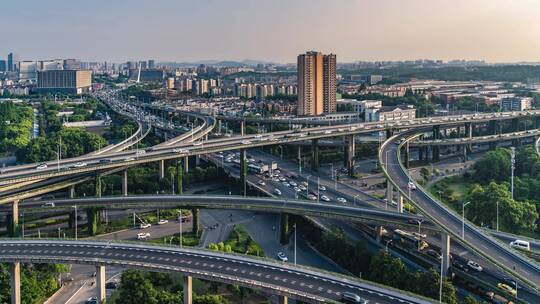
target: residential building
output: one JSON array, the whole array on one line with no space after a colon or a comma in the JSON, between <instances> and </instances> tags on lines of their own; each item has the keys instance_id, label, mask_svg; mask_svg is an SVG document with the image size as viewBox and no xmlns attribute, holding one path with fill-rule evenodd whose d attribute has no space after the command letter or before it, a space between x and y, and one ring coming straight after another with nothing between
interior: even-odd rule
<instances>
[{"instance_id":1,"label":"residential building","mask_svg":"<svg viewBox=\"0 0 540 304\"><path fill-rule=\"evenodd\" d=\"M397 106L385 106L369 108L365 109L365 121L368 122L379 121L383 122L396 121L401 121L415 119L416 117L416 111L413 105L399 105Z\"/></svg>"},{"instance_id":2,"label":"residential building","mask_svg":"<svg viewBox=\"0 0 540 304\"><path fill-rule=\"evenodd\" d=\"M37 70L38 72L37 66L37 62L35 61L20 61L19 64L19 79L22 80L28 80L35 81L37 78Z\"/></svg>"},{"instance_id":3,"label":"residential building","mask_svg":"<svg viewBox=\"0 0 540 304\"><path fill-rule=\"evenodd\" d=\"M0 60L0 72L6 72L7 70L7 61L5 60Z\"/></svg>"},{"instance_id":4,"label":"residential building","mask_svg":"<svg viewBox=\"0 0 540 304\"><path fill-rule=\"evenodd\" d=\"M521 111L526 110L532 108L533 101L533 97L506 97L508 98L503 98L500 103L501 112L502 111Z\"/></svg>"},{"instance_id":5,"label":"residential building","mask_svg":"<svg viewBox=\"0 0 540 304\"><path fill-rule=\"evenodd\" d=\"M79 94L91 91L92 85L92 70L53 70L51 71L40 71L37 73L38 77L38 86L37 91L43 93L56 93Z\"/></svg>"},{"instance_id":6,"label":"residential building","mask_svg":"<svg viewBox=\"0 0 540 304\"><path fill-rule=\"evenodd\" d=\"M18 59L16 55L14 53L10 53L8 54L7 65L7 71L9 72L13 72L15 71L15 67L17 63Z\"/></svg>"},{"instance_id":7,"label":"residential building","mask_svg":"<svg viewBox=\"0 0 540 304\"><path fill-rule=\"evenodd\" d=\"M298 98L298 115L303 116L309 116L320 115L323 113L328 113L335 112L336 92L336 57L334 54L324 55L319 52L310 51L304 54L299 55L297 59Z\"/></svg>"},{"instance_id":8,"label":"residential building","mask_svg":"<svg viewBox=\"0 0 540 304\"><path fill-rule=\"evenodd\" d=\"M140 70L140 82L150 82L159 83L163 82L164 77L164 73L163 71L158 69L154 69L150 70L151 69L147 69L145 70Z\"/></svg>"},{"instance_id":9,"label":"residential building","mask_svg":"<svg viewBox=\"0 0 540 304\"><path fill-rule=\"evenodd\" d=\"M368 75L367 78L367 82L371 85L377 84L377 83L382 81L383 78L382 75Z\"/></svg>"},{"instance_id":10,"label":"residential building","mask_svg":"<svg viewBox=\"0 0 540 304\"><path fill-rule=\"evenodd\" d=\"M149 60L148 61L148 68L150 69L154 69L156 68L155 64L155 60L151 60L153 59Z\"/></svg>"}]
</instances>

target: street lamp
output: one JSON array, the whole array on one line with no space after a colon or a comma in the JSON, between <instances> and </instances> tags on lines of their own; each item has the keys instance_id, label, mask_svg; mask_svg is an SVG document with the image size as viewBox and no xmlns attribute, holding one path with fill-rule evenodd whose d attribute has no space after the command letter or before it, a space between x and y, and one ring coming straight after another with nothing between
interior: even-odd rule
<instances>
[{"instance_id":1,"label":"street lamp","mask_svg":"<svg viewBox=\"0 0 540 304\"><path fill-rule=\"evenodd\" d=\"M360 194L358 194L353 197L354 205L356 205L356 199L359 195L360 197Z\"/></svg>"},{"instance_id":2,"label":"street lamp","mask_svg":"<svg viewBox=\"0 0 540 304\"><path fill-rule=\"evenodd\" d=\"M462 239L464 239L464 227L465 211L465 206L466 206L471 203L469 202L463 202L462 205Z\"/></svg>"},{"instance_id":3,"label":"street lamp","mask_svg":"<svg viewBox=\"0 0 540 304\"><path fill-rule=\"evenodd\" d=\"M418 232L420 235L421 231L421 225L423 221L422 219L418 220L417 219L418 227Z\"/></svg>"},{"instance_id":4,"label":"street lamp","mask_svg":"<svg viewBox=\"0 0 540 304\"><path fill-rule=\"evenodd\" d=\"M307 182L306 189L306 198L309 194L309 179L311 176L312 175L308 175L306 178L306 184Z\"/></svg>"},{"instance_id":5,"label":"street lamp","mask_svg":"<svg viewBox=\"0 0 540 304\"><path fill-rule=\"evenodd\" d=\"M79 239L78 238L78 232L77 228L78 230L77 209L77 205L75 205L71 207L75 208L74 209L74 213L75 213L74 217L75 225L75 240Z\"/></svg>"},{"instance_id":6,"label":"street lamp","mask_svg":"<svg viewBox=\"0 0 540 304\"><path fill-rule=\"evenodd\" d=\"M294 228L294 264L296 267L296 260L297 262L296 256L297 256L296 252L297 240L297 229L296 224L295 222L293 226Z\"/></svg>"},{"instance_id":7,"label":"street lamp","mask_svg":"<svg viewBox=\"0 0 540 304\"><path fill-rule=\"evenodd\" d=\"M178 211L180 212L179 216L178 220L179 218L179 243L181 249L183 247L182 236L182 210Z\"/></svg>"},{"instance_id":8,"label":"street lamp","mask_svg":"<svg viewBox=\"0 0 540 304\"><path fill-rule=\"evenodd\" d=\"M496 230L499 231L499 201L497 201L496 204Z\"/></svg>"},{"instance_id":9,"label":"street lamp","mask_svg":"<svg viewBox=\"0 0 540 304\"><path fill-rule=\"evenodd\" d=\"M512 147L510 148L511 152L511 196L513 200L514 198L514 179L515 161L515 147Z\"/></svg>"}]
</instances>

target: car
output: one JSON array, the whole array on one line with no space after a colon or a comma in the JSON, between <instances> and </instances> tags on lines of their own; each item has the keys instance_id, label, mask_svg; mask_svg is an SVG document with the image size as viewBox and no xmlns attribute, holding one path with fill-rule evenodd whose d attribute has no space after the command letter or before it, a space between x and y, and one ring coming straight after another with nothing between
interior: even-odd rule
<instances>
[{"instance_id":1,"label":"car","mask_svg":"<svg viewBox=\"0 0 540 304\"><path fill-rule=\"evenodd\" d=\"M513 296L514 296L518 293L517 292L515 289L508 285L504 283L498 283L497 286L500 289L504 291Z\"/></svg>"},{"instance_id":2,"label":"car","mask_svg":"<svg viewBox=\"0 0 540 304\"><path fill-rule=\"evenodd\" d=\"M341 295L341 299L343 303L364 304L367 304L367 301L356 294L348 292L343 292Z\"/></svg>"},{"instance_id":3,"label":"car","mask_svg":"<svg viewBox=\"0 0 540 304\"><path fill-rule=\"evenodd\" d=\"M471 260L470 259L467 263L467 266L470 268L479 272L483 271L483 268L477 263Z\"/></svg>"},{"instance_id":4,"label":"car","mask_svg":"<svg viewBox=\"0 0 540 304\"><path fill-rule=\"evenodd\" d=\"M202 142L198 141L194 142L191 144L194 146L198 146L202 145Z\"/></svg>"},{"instance_id":5,"label":"car","mask_svg":"<svg viewBox=\"0 0 540 304\"><path fill-rule=\"evenodd\" d=\"M137 239L140 240L145 240L151 236L150 233L145 232L147 233L142 232L144 233L138 233L137 235Z\"/></svg>"},{"instance_id":6,"label":"car","mask_svg":"<svg viewBox=\"0 0 540 304\"><path fill-rule=\"evenodd\" d=\"M265 186L266 184L263 180L259 180L258 183L260 186Z\"/></svg>"},{"instance_id":7,"label":"car","mask_svg":"<svg viewBox=\"0 0 540 304\"><path fill-rule=\"evenodd\" d=\"M326 202L330 202L331 201L327 196L323 195L319 198L322 200Z\"/></svg>"},{"instance_id":8,"label":"car","mask_svg":"<svg viewBox=\"0 0 540 304\"><path fill-rule=\"evenodd\" d=\"M279 181L284 182L286 182L286 178L281 176L277 179L279 179Z\"/></svg>"},{"instance_id":9,"label":"car","mask_svg":"<svg viewBox=\"0 0 540 304\"><path fill-rule=\"evenodd\" d=\"M300 189L301 188L295 187L293 188L295 192L299 192L302 190Z\"/></svg>"},{"instance_id":10,"label":"car","mask_svg":"<svg viewBox=\"0 0 540 304\"><path fill-rule=\"evenodd\" d=\"M282 195L282 194L280 190L276 188L276 190L275 188L273 192L275 192L273 193L279 196Z\"/></svg>"},{"instance_id":11,"label":"car","mask_svg":"<svg viewBox=\"0 0 540 304\"><path fill-rule=\"evenodd\" d=\"M316 200L317 198L315 195L311 194L310 194L307 196L309 200Z\"/></svg>"},{"instance_id":12,"label":"car","mask_svg":"<svg viewBox=\"0 0 540 304\"><path fill-rule=\"evenodd\" d=\"M168 220L164 219L160 219L157 223L159 225L163 225L168 223Z\"/></svg>"},{"instance_id":13,"label":"car","mask_svg":"<svg viewBox=\"0 0 540 304\"><path fill-rule=\"evenodd\" d=\"M245 145L248 145L252 143L251 141L247 140L243 140L241 143Z\"/></svg>"},{"instance_id":14,"label":"car","mask_svg":"<svg viewBox=\"0 0 540 304\"><path fill-rule=\"evenodd\" d=\"M294 187L297 187L298 185L296 182L292 181L290 181L289 184Z\"/></svg>"},{"instance_id":15,"label":"car","mask_svg":"<svg viewBox=\"0 0 540 304\"><path fill-rule=\"evenodd\" d=\"M284 262L287 262L288 260L287 256L282 252L281 251L277 253L277 257L280 261Z\"/></svg>"},{"instance_id":16,"label":"car","mask_svg":"<svg viewBox=\"0 0 540 304\"><path fill-rule=\"evenodd\" d=\"M523 250L530 251L530 243L527 241L517 239L511 242L510 241L510 246L514 248Z\"/></svg>"},{"instance_id":17,"label":"car","mask_svg":"<svg viewBox=\"0 0 540 304\"><path fill-rule=\"evenodd\" d=\"M413 236L423 239L427 238L427 235L422 233L416 232L411 233L413 234Z\"/></svg>"},{"instance_id":18,"label":"car","mask_svg":"<svg viewBox=\"0 0 540 304\"><path fill-rule=\"evenodd\" d=\"M290 187L290 184L287 182L282 182L283 186L288 187Z\"/></svg>"},{"instance_id":19,"label":"car","mask_svg":"<svg viewBox=\"0 0 540 304\"><path fill-rule=\"evenodd\" d=\"M186 153L190 152L186 149L178 148L173 149L173 152L176 153Z\"/></svg>"},{"instance_id":20,"label":"car","mask_svg":"<svg viewBox=\"0 0 540 304\"><path fill-rule=\"evenodd\" d=\"M151 227L151 224L149 223L141 223L139 226L140 229L145 229Z\"/></svg>"},{"instance_id":21,"label":"car","mask_svg":"<svg viewBox=\"0 0 540 304\"><path fill-rule=\"evenodd\" d=\"M42 203L42 207L55 207L55 203L53 202L47 202L43 204Z\"/></svg>"},{"instance_id":22,"label":"car","mask_svg":"<svg viewBox=\"0 0 540 304\"><path fill-rule=\"evenodd\" d=\"M110 159L102 159L98 162L102 164L110 163L113 161Z\"/></svg>"},{"instance_id":23,"label":"car","mask_svg":"<svg viewBox=\"0 0 540 304\"><path fill-rule=\"evenodd\" d=\"M516 281L510 278L506 277L505 276L502 280L502 284L503 283L515 289L517 289L517 285Z\"/></svg>"},{"instance_id":24,"label":"car","mask_svg":"<svg viewBox=\"0 0 540 304\"><path fill-rule=\"evenodd\" d=\"M298 188L303 191L306 191L308 189L303 185L299 185Z\"/></svg>"},{"instance_id":25,"label":"car","mask_svg":"<svg viewBox=\"0 0 540 304\"><path fill-rule=\"evenodd\" d=\"M432 249L430 249L425 252L425 253L430 256L436 259L441 260L442 258L442 256L436 251Z\"/></svg>"},{"instance_id":26,"label":"car","mask_svg":"<svg viewBox=\"0 0 540 304\"><path fill-rule=\"evenodd\" d=\"M410 190L414 190L416 189L416 185L411 181L409 181L407 187L408 185L408 189Z\"/></svg>"},{"instance_id":27,"label":"car","mask_svg":"<svg viewBox=\"0 0 540 304\"><path fill-rule=\"evenodd\" d=\"M146 154L146 151L144 150L137 150L136 153L136 155L141 155Z\"/></svg>"},{"instance_id":28,"label":"car","mask_svg":"<svg viewBox=\"0 0 540 304\"><path fill-rule=\"evenodd\" d=\"M43 163L39 165L35 168L39 170L45 169L49 166L45 163Z\"/></svg>"},{"instance_id":29,"label":"car","mask_svg":"<svg viewBox=\"0 0 540 304\"><path fill-rule=\"evenodd\" d=\"M118 283L116 282L108 282L105 284L105 288L108 289L117 289L118 285Z\"/></svg>"},{"instance_id":30,"label":"car","mask_svg":"<svg viewBox=\"0 0 540 304\"><path fill-rule=\"evenodd\" d=\"M97 304L98 302L97 297L90 297L86 302L86 304Z\"/></svg>"},{"instance_id":31,"label":"car","mask_svg":"<svg viewBox=\"0 0 540 304\"><path fill-rule=\"evenodd\" d=\"M326 187L321 185L321 186L318 187L318 190L322 191L326 191Z\"/></svg>"},{"instance_id":32,"label":"car","mask_svg":"<svg viewBox=\"0 0 540 304\"><path fill-rule=\"evenodd\" d=\"M346 199L342 197L338 197L337 200L339 203L345 203L348 201Z\"/></svg>"},{"instance_id":33,"label":"car","mask_svg":"<svg viewBox=\"0 0 540 304\"><path fill-rule=\"evenodd\" d=\"M128 157L124 159L125 162L132 161L136 160L132 157Z\"/></svg>"},{"instance_id":34,"label":"car","mask_svg":"<svg viewBox=\"0 0 540 304\"><path fill-rule=\"evenodd\" d=\"M73 167L78 168L83 167L87 165L87 163L83 162L78 162L72 165Z\"/></svg>"}]
</instances>

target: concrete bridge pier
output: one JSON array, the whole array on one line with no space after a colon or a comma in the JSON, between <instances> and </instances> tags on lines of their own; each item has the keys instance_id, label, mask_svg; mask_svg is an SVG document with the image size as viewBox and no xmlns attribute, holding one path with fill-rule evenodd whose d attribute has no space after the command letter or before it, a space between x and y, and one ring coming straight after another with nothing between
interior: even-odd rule
<instances>
[{"instance_id":1,"label":"concrete bridge pier","mask_svg":"<svg viewBox=\"0 0 540 304\"><path fill-rule=\"evenodd\" d=\"M98 171L96 174L95 181L95 196L97 197L101 197L102 194L101 175Z\"/></svg>"},{"instance_id":2,"label":"concrete bridge pier","mask_svg":"<svg viewBox=\"0 0 540 304\"><path fill-rule=\"evenodd\" d=\"M128 194L128 169L126 169L122 171L122 194L123 196L127 196Z\"/></svg>"},{"instance_id":3,"label":"concrete bridge pier","mask_svg":"<svg viewBox=\"0 0 540 304\"><path fill-rule=\"evenodd\" d=\"M15 262L10 265L10 275L11 297L11 304L21 304L20 278L20 262Z\"/></svg>"},{"instance_id":4,"label":"concrete bridge pier","mask_svg":"<svg viewBox=\"0 0 540 304\"><path fill-rule=\"evenodd\" d=\"M18 200L16 200L12 202L11 207L11 212L9 215L9 220L7 221L7 225L8 235L11 237L18 237L20 233L19 224L19 215Z\"/></svg>"},{"instance_id":5,"label":"concrete bridge pier","mask_svg":"<svg viewBox=\"0 0 540 304\"><path fill-rule=\"evenodd\" d=\"M432 160L435 161L439 161L440 157L439 148L439 146L435 145L432 148ZM435 140L440 139L440 126L436 125L437 126L433 126L433 139Z\"/></svg>"},{"instance_id":6,"label":"concrete bridge pier","mask_svg":"<svg viewBox=\"0 0 540 304\"><path fill-rule=\"evenodd\" d=\"M393 129L386 129L386 139L391 138L389 137L393 136Z\"/></svg>"},{"instance_id":7,"label":"concrete bridge pier","mask_svg":"<svg viewBox=\"0 0 540 304\"><path fill-rule=\"evenodd\" d=\"M191 304L193 303L192 288L192 277L190 276L184 276L183 289L183 304Z\"/></svg>"},{"instance_id":8,"label":"concrete bridge pier","mask_svg":"<svg viewBox=\"0 0 540 304\"><path fill-rule=\"evenodd\" d=\"M403 213L403 209L404 201L403 195L398 190L397 210L397 212L402 213Z\"/></svg>"},{"instance_id":9,"label":"concrete bridge pier","mask_svg":"<svg viewBox=\"0 0 540 304\"><path fill-rule=\"evenodd\" d=\"M163 159L159 161L159 179L160 181L164 179L165 175L165 159L164 161Z\"/></svg>"},{"instance_id":10,"label":"concrete bridge pier","mask_svg":"<svg viewBox=\"0 0 540 304\"><path fill-rule=\"evenodd\" d=\"M311 166L313 171L317 172L319 168L319 156L318 139L313 139L312 142L312 159Z\"/></svg>"},{"instance_id":11,"label":"concrete bridge pier","mask_svg":"<svg viewBox=\"0 0 540 304\"><path fill-rule=\"evenodd\" d=\"M75 196L75 185L71 185L73 186L70 186L69 191L69 198L74 198Z\"/></svg>"},{"instance_id":12,"label":"concrete bridge pier","mask_svg":"<svg viewBox=\"0 0 540 304\"><path fill-rule=\"evenodd\" d=\"M346 167L348 171L348 175L352 177L355 175L354 168L355 161L354 163L355 149L355 139L354 135L348 135L346 138L346 148L345 146L346 151L345 155Z\"/></svg>"},{"instance_id":13,"label":"concrete bridge pier","mask_svg":"<svg viewBox=\"0 0 540 304\"><path fill-rule=\"evenodd\" d=\"M217 123L218 129L218 133L221 133L222 131L222 120L219 120L218 118Z\"/></svg>"},{"instance_id":14,"label":"concrete bridge pier","mask_svg":"<svg viewBox=\"0 0 540 304\"><path fill-rule=\"evenodd\" d=\"M241 149L240 152L240 179L242 190L243 197L247 195L247 172L246 153L246 149Z\"/></svg>"},{"instance_id":15,"label":"concrete bridge pier","mask_svg":"<svg viewBox=\"0 0 540 304\"><path fill-rule=\"evenodd\" d=\"M280 295L279 298L279 304L288 304L288 297L286 296Z\"/></svg>"},{"instance_id":16,"label":"concrete bridge pier","mask_svg":"<svg viewBox=\"0 0 540 304\"><path fill-rule=\"evenodd\" d=\"M386 199L389 205L390 204L391 204L393 197L393 186L387 178L386 196Z\"/></svg>"},{"instance_id":17,"label":"concrete bridge pier","mask_svg":"<svg viewBox=\"0 0 540 304\"><path fill-rule=\"evenodd\" d=\"M105 303L106 301L106 286L105 288L106 281L106 277L105 266L96 266L96 292L97 292L96 296L98 300L99 303Z\"/></svg>"},{"instance_id":18,"label":"concrete bridge pier","mask_svg":"<svg viewBox=\"0 0 540 304\"><path fill-rule=\"evenodd\" d=\"M375 235L377 243L380 243L382 239L383 233L383 227L381 226L376 226L375 229Z\"/></svg>"},{"instance_id":19,"label":"concrete bridge pier","mask_svg":"<svg viewBox=\"0 0 540 304\"><path fill-rule=\"evenodd\" d=\"M511 120L511 124L512 132L515 132L519 131L519 120L516 118L514 118Z\"/></svg>"},{"instance_id":20,"label":"concrete bridge pier","mask_svg":"<svg viewBox=\"0 0 540 304\"><path fill-rule=\"evenodd\" d=\"M441 232L441 245L442 265L442 274L445 278L448 274L448 271L450 267L450 235L444 232Z\"/></svg>"},{"instance_id":21,"label":"concrete bridge pier","mask_svg":"<svg viewBox=\"0 0 540 304\"><path fill-rule=\"evenodd\" d=\"M184 173L186 173L186 175L189 171L189 156L185 156L183 161L184 169Z\"/></svg>"},{"instance_id":22,"label":"concrete bridge pier","mask_svg":"<svg viewBox=\"0 0 540 304\"><path fill-rule=\"evenodd\" d=\"M245 132L246 122L245 120L242 120L240 124L240 135L243 136L244 136Z\"/></svg>"}]
</instances>

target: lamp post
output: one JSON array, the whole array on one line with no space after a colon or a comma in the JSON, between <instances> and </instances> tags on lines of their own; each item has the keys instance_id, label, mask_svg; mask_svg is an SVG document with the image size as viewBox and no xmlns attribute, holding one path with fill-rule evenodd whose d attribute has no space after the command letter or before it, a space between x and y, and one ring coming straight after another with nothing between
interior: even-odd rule
<instances>
[{"instance_id":1,"label":"lamp post","mask_svg":"<svg viewBox=\"0 0 540 304\"><path fill-rule=\"evenodd\" d=\"M296 224L295 222L293 226L294 228L294 264L296 267L296 253L297 237L297 229Z\"/></svg>"},{"instance_id":2,"label":"lamp post","mask_svg":"<svg viewBox=\"0 0 540 304\"><path fill-rule=\"evenodd\" d=\"M462 205L462 234L461 232L462 236L462 239L464 239L464 227L465 211L465 206L466 206L471 203L469 202L463 202Z\"/></svg>"},{"instance_id":3,"label":"lamp post","mask_svg":"<svg viewBox=\"0 0 540 304\"><path fill-rule=\"evenodd\" d=\"M388 246L390 242L391 244L392 240L388 240L387 242L386 240L385 251L388 252Z\"/></svg>"},{"instance_id":4,"label":"lamp post","mask_svg":"<svg viewBox=\"0 0 540 304\"><path fill-rule=\"evenodd\" d=\"M354 196L353 199L354 205L356 205L356 198L361 194L358 194Z\"/></svg>"},{"instance_id":5,"label":"lamp post","mask_svg":"<svg viewBox=\"0 0 540 304\"><path fill-rule=\"evenodd\" d=\"M499 231L499 201L497 201L496 204L496 230Z\"/></svg>"},{"instance_id":6,"label":"lamp post","mask_svg":"<svg viewBox=\"0 0 540 304\"><path fill-rule=\"evenodd\" d=\"M306 198L309 194L309 179L311 176L312 175L308 175L306 178L306 184L307 182L306 189Z\"/></svg>"}]
</instances>

